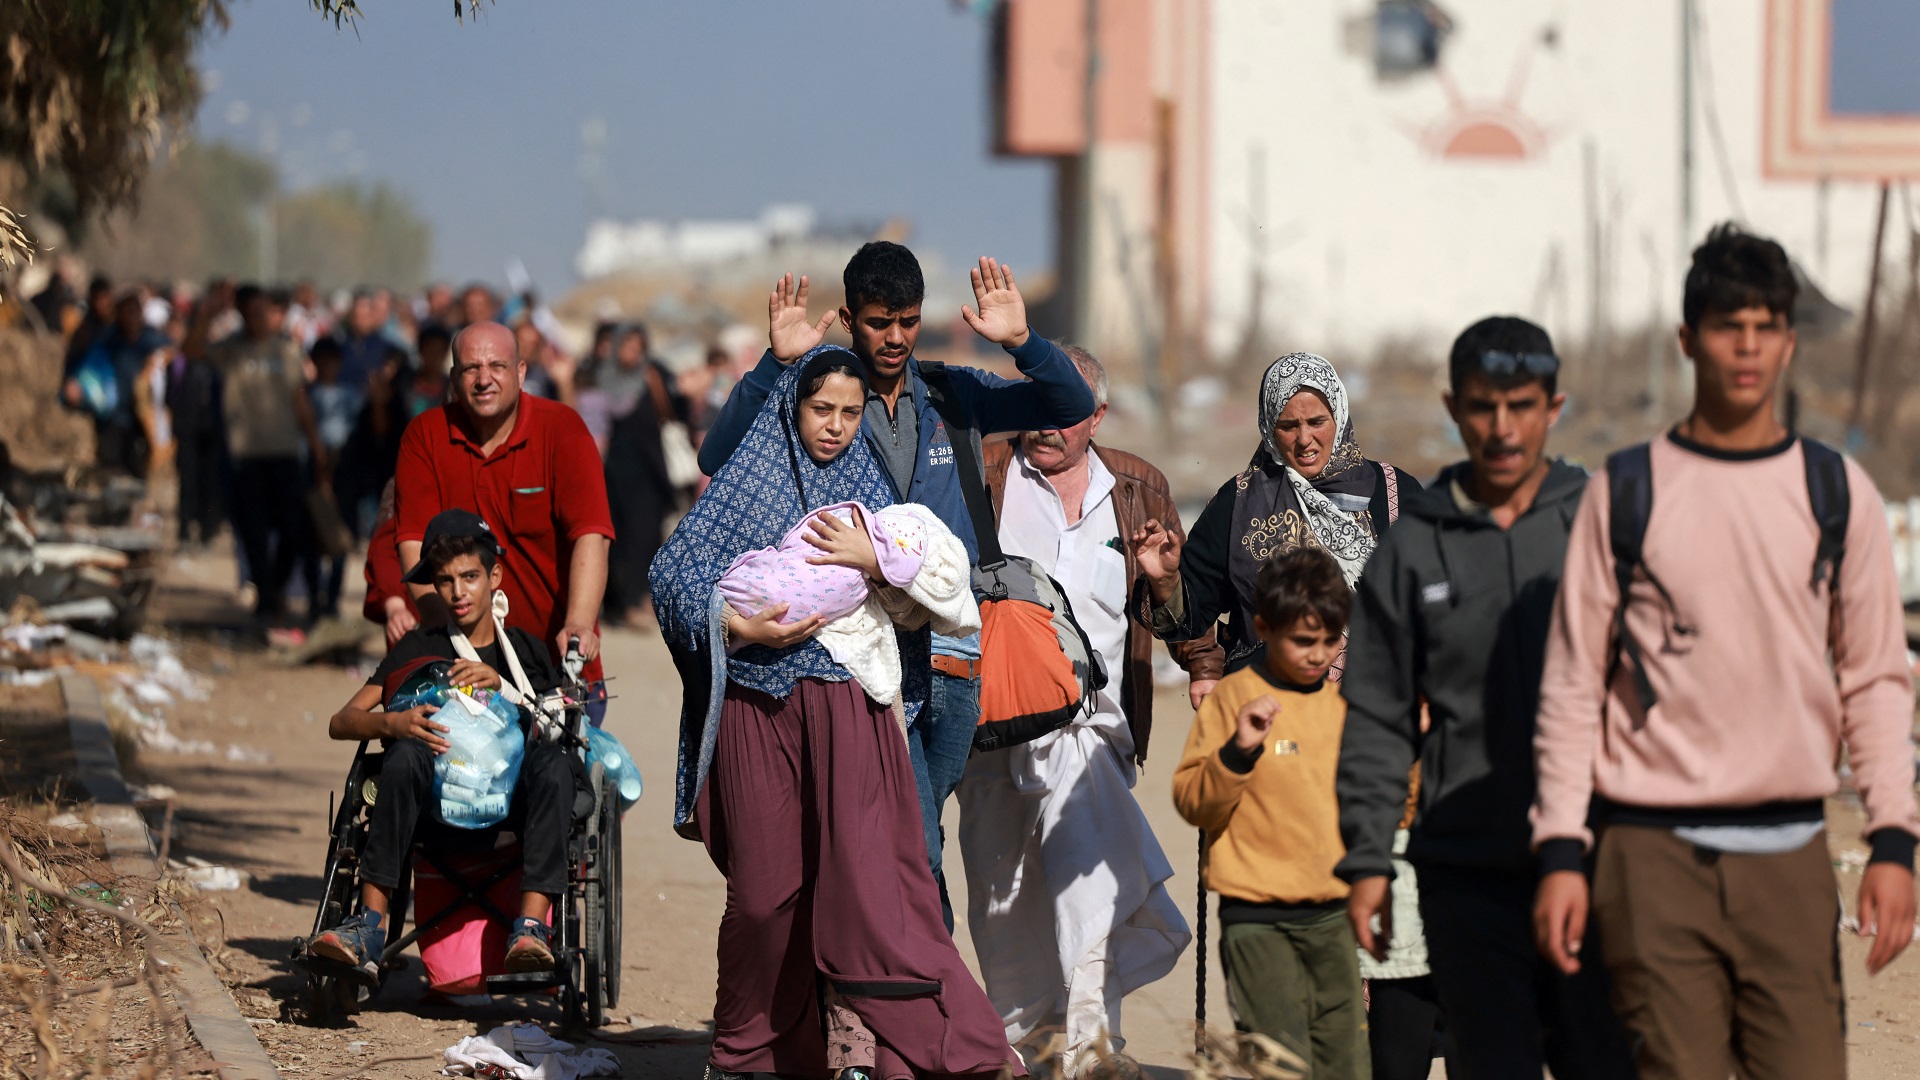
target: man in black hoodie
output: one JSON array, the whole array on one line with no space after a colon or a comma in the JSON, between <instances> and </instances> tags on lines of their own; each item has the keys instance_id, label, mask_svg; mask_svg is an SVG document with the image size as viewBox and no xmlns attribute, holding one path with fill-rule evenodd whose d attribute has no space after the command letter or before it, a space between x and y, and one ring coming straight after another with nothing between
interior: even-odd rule
<instances>
[{"instance_id":1,"label":"man in black hoodie","mask_svg":"<svg viewBox=\"0 0 1920 1080\"><path fill-rule=\"evenodd\" d=\"M1597 964L1571 978L1549 968L1534 949L1530 908L1536 880L1528 814L1535 787L1532 742L1546 638L1574 511L1588 478L1584 470L1545 456L1548 433L1566 399L1557 390L1558 359L1546 331L1523 319L1493 316L1468 327L1453 344L1446 403L1469 455L1406 503L1358 582L1342 692L1349 704L1337 782L1345 857L1335 871L1352 885L1348 911L1361 947L1384 959L1392 930L1389 891L1394 833L1409 797L1411 767L1419 762L1419 808L1405 856L1416 868L1432 975L1454 1042L1448 1071L1459 1080L1541 1077L1544 1064L1561 1080L1633 1077L1632 1060ZM1422 733L1423 703L1432 721Z\"/></svg>"}]
</instances>

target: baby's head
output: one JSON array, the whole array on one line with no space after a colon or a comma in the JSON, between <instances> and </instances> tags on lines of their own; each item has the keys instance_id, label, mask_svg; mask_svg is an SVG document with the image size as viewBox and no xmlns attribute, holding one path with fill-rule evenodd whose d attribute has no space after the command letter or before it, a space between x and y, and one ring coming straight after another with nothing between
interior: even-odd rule
<instances>
[{"instance_id":1,"label":"baby's head","mask_svg":"<svg viewBox=\"0 0 1920 1080\"><path fill-rule=\"evenodd\" d=\"M857 358L850 352L833 350L818 354L800 375L795 419L800 439L809 456L817 463L827 464L842 454L859 434L867 391L866 381Z\"/></svg>"}]
</instances>

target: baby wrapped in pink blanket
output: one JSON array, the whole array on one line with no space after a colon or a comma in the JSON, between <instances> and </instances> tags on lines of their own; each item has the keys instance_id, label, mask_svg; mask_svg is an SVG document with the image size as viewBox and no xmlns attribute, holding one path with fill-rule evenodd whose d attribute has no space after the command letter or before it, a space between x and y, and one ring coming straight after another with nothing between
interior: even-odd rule
<instances>
[{"instance_id":1,"label":"baby wrapped in pink blanket","mask_svg":"<svg viewBox=\"0 0 1920 1080\"><path fill-rule=\"evenodd\" d=\"M935 631L954 637L977 632L980 620L971 590L969 561L964 545L926 506L900 503L875 512L851 501L825 507L796 522L775 547L747 552L736 558L718 582L717 589L733 610L748 618L779 604L791 605L781 621L788 624L818 615L828 621L815 635L836 662L847 668L877 702L895 704L901 683L900 660L892 626L914 629L931 622ZM809 563L820 551L807 542L808 520L827 513L853 524L856 511L874 547L883 582L872 581L857 568Z\"/></svg>"}]
</instances>

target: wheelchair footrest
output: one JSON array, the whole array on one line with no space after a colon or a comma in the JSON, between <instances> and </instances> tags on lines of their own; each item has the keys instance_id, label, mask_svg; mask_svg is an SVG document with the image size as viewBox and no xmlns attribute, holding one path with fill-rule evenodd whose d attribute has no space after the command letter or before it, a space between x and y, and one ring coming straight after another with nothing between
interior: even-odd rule
<instances>
[{"instance_id":1,"label":"wheelchair footrest","mask_svg":"<svg viewBox=\"0 0 1920 1080\"><path fill-rule=\"evenodd\" d=\"M563 985L567 982L566 968L557 966L554 970L488 976L485 981L488 993L496 995L529 993Z\"/></svg>"},{"instance_id":2,"label":"wheelchair footrest","mask_svg":"<svg viewBox=\"0 0 1920 1080\"><path fill-rule=\"evenodd\" d=\"M312 955L303 951L291 957L292 964L319 976L336 978L360 985L378 987L378 980L370 978L365 970L336 960Z\"/></svg>"}]
</instances>

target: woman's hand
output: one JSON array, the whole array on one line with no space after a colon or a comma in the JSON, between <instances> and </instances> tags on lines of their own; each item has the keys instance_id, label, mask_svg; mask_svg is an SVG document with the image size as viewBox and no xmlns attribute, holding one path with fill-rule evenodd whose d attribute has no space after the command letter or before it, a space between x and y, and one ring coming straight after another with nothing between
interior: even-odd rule
<instances>
[{"instance_id":1,"label":"woman's hand","mask_svg":"<svg viewBox=\"0 0 1920 1080\"><path fill-rule=\"evenodd\" d=\"M436 706L422 705L402 712L381 714L386 717L383 737L391 739L415 738L424 743L436 754L445 752L451 745L442 736L449 728L430 719L438 710Z\"/></svg>"},{"instance_id":2,"label":"woman's hand","mask_svg":"<svg viewBox=\"0 0 1920 1080\"><path fill-rule=\"evenodd\" d=\"M823 625L825 620L817 615L786 625L779 621L790 609L790 604L778 604L765 609L750 618L735 612L728 617L727 624L728 633L734 641L768 646L777 649L785 648L804 641Z\"/></svg>"},{"instance_id":3,"label":"woman's hand","mask_svg":"<svg viewBox=\"0 0 1920 1080\"><path fill-rule=\"evenodd\" d=\"M1206 698L1217 685L1219 680L1213 679L1190 680L1189 692L1192 708L1197 711L1201 706Z\"/></svg>"},{"instance_id":4,"label":"woman's hand","mask_svg":"<svg viewBox=\"0 0 1920 1080\"><path fill-rule=\"evenodd\" d=\"M502 681L498 673L480 661L462 659L455 662L449 672L449 681L452 686L495 691L500 689Z\"/></svg>"},{"instance_id":5,"label":"woman's hand","mask_svg":"<svg viewBox=\"0 0 1920 1080\"><path fill-rule=\"evenodd\" d=\"M1183 542L1179 536L1166 528L1156 519L1149 519L1143 526L1135 531L1130 539L1140 571L1146 576L1156 605L1163 606L1171 599L1179 583L1179 572Z\"/></svg>"},{"instance_id":6,"label":"woman's hand","mask_svg":"<svg viewBox=\"0 0 1920 1080\"><path fill-rule=\"evenodd\" d=\"M815 515L809 523L809 530L802 538L823 554L808 557L809 564L844 566L860 570L870 578L878 580L881 576L876 553L857 508L854 523L849 523L832 514L823 512Z\"/></svg>"}]
</instances>

